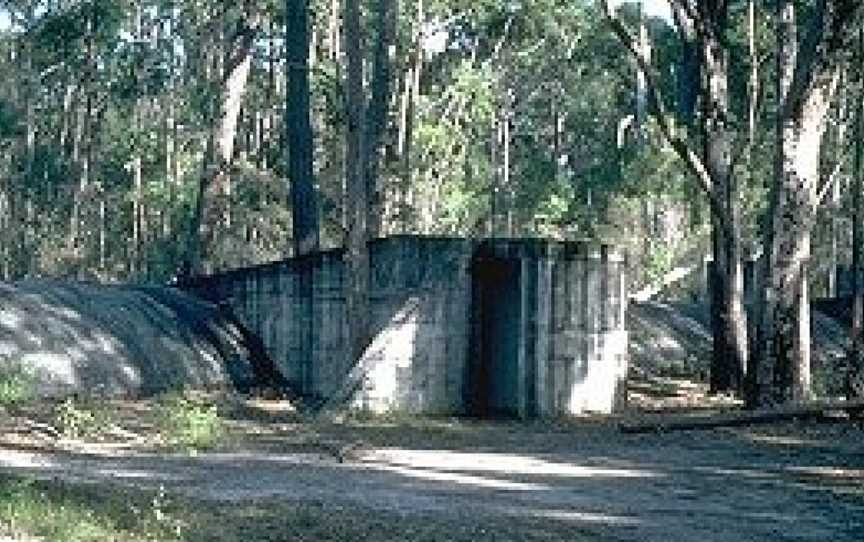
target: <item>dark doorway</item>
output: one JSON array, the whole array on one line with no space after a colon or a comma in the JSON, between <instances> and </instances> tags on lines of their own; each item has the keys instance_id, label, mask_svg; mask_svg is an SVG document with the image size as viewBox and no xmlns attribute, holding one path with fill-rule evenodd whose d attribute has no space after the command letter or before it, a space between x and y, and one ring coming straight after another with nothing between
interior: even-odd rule
<instances>
[{"instance_id":1,"label":"dark doorway","mask_svg":"<svg viewBox=\"0 0 864 542\"><path fill-rule=\"evenodd\" d=\"M518 415L518 348L520 340L521 305L520 266L518 260L484 258L475 261L473 273L473 302L472 375L471 396L468 402L469 407L474 415L489 417Z\"/></svg>"}]
</instances>

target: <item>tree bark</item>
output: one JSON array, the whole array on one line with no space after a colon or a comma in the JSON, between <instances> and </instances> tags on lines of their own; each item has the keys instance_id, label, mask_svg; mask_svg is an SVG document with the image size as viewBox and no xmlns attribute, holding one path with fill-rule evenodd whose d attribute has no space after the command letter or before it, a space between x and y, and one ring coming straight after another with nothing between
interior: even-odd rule
<instances>
[{"instance_id":1,"label":"tree bark","mask_svg":"<svg viewBox=\"0 0 864 542\"><path fill-rule=\"evenodd\" d=\"M342 34L339 22L340 16L340 11L344 12L340 7L339 0L331 0L327 34L327 49L330 61L339 61L342 54Z\"/></svg>"},{"instance_id":2,"label":"tree bark","mask_svg":"<svg viewBox=\"0 0 864 542\"><path fill-rule=\"evenodd\" d=\"M363 68L359 0L343 0L345 45L347 60L346 98L348 114L346 136L346 219L347 239L345 245L345 276L344 280L350 361L352 365L360 360L369 340L369 312L368 308L369 268L368 233L367 229L368 201L365 162L365 144L366 108L363 86Z\"/></svg>"},{"instance_id":3,"label":"tree bark","mask_svg":"<svg viewBox=\"0 0 864 542\"><path fill-rule=\"evenodd\" d=\"M319 223L318 200L315 187L313 165L313 136L310 106L309 55L310 48L309 31L309 0L287 0L286 7L287 34L286 47L288 70L287 106L285 114L286 136L289 154L288 167L290 184L294 255L299 256L316 252L319 247Z\"/></svg>"},{"instance_id":4,"label":"tree bark","mask_svg":"<svg viewBox=\"0 0 864 542\"><path fill-rule=\"evenodd\" d=\"M706 167L712 179L715 192L721 197L726 215L726 229L715 218L714 231L716 236L714 262L721 294L715 298L722 304L711 309L719 313L719 329L714 331L715 342L710 384L712 392L741 391L747 363L747 337L746 316L743 306L743 277L740 253L740 212L738 184L732 170L731 143L731 128L728 123L729 115L728 71L729 53L724 44L724 35L728 25L725 2L701 2L700 7L700 24L701 62L704 72L704 137Z\"/></svg>"},{"instance_id":5,"label":"tree bark","mask_svg":"<svg viewBox=\"0 0 864 542\"><path fill-rule=\"evenodd\" d=\"M855 131L854 164L852 246L853 301L852 310L851 346L848 358L846 389L847 399L864 398L864 335L864 285L862 281L862 210L862 190L864 190L864 170L862 162L864 158L864 28L858 32L858 45L854 70L856 82L853 93L855 101Z\"/></svg>"},{"instance_id":6,"label":"tree bark","mask_svg":"<svg viewBox=\"0 0 864 542\"><path fill-rule=\"evenodd\" d=\"M250 3L247 2L243 20L237 34L231 43L230 52L221 77L218 113L209 135L204 165L198 188L198 195L190 233L185 272L197 275L212 271L215 262L211 261L221 224L224 219L225 199L227 194L239 114L251 67L252 50L255 34L255 17L250 11Z\"/></svg>"},{"instance_id":7,"label":"tree bark","mask_svg":"<svg viewBox=\"0 0 864 542\"><path fill-rule=\"evenodd\" d=\"M810 314L807 275L811 246L811 235L816 209L819 203L819 167L822 138L826 129L828 112L837 90L840 73L840 52L847 48L852 24L860 11L859 3L848 0L822 0L816 7L810 32L802 41L808 46L798 49L793 3L785 0L778 6L778 46L781 99L777 124L778 160L770 202L770 226L767 230L765 246L769 248L763 315L760 333L757 382L749 403L760 405L792 400L805 401L811 398L810 363Z\"/></svg>"},{"instance_id":8,"label":"tree bark","mask_svg":"<svg viewBox=\"0 0 864 542\"><path fill-rule=\"evenodd\" d=\"M423 0L418 0L416 18L414 22L414 48L410 66L406 74L405 102L400 141L401 171L400 203L401 233L406 233L412 230L411 219L413 215L414 193L414 183L412 167L412 158L416 107L420 96L420 86L424 63L424 56L422 46L425 13Z\"/></svg>"},{"instance_id":9,"label":"tree bark","mask_svg":"<svg viewBox=\"0 0 864 542\"><path fill-rule=\"evenodd\" d=\"M633 37L615 16L608 2L603 2L607 18L620 41L629 49L646 84L647 98L664 136L675 151L694 174L708 198L712 214L715 279L720 291L712 299L714 337L711 387L714 392L740 390L747 364L748 352L746 317L743 306L743 276L740 258L740 216L738 186L732 172L731 146L732 138L728 84L729 51L726 42L728 4L723 1L674 0L671 4L682 37L686 42L695 39L701 70L701 89L703 112L701 129L703 146L701 155L693 150L691 141L686 134L682 136L672 122L665 105L657 79L645 54L645 36Z\"/></svg>"},{"instance_id":10,"label":"tree bark","mask_svg":"<svg viewBox=\"0 0 864 542\"><path fill-rule=\"evenodd\" d=\"M383 210L383 193L379 176L381 168L381 150L386 130L392 91L392 68L395 58L396 25L398 16L396 0L375 0L375 16L377 35L375 50L374 70L371 88L371 99L369 104L365 154L367 194L369 201L367 222L370 239L379 236L382 230Z\"/></svg>"}]
</instances>

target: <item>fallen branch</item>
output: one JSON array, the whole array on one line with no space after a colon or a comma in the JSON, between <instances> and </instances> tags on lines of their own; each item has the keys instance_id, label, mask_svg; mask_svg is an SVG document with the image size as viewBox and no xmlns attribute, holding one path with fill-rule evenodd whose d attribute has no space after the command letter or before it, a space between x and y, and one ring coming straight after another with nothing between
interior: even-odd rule
<instances>
[{"instance_id":1,"label":"fallen branch","mask_svg":"<svg viewBox=\"0 0 864 542\"><path fill-rule=\"evenodd\" d=\"M681 416L669 417L660 421L628 424L624 423L619 426L621 433L631 434L686 430L704 430L724 427L747 426L745 425L772 423L800 419L819 419L827 417L837 418L825 415L832 412L857 413L864 413L864 399L850 401L842 400L821 401L802 404L798 404L748 411L740 411L708 416Z\"/></svg>"}]
</instances>

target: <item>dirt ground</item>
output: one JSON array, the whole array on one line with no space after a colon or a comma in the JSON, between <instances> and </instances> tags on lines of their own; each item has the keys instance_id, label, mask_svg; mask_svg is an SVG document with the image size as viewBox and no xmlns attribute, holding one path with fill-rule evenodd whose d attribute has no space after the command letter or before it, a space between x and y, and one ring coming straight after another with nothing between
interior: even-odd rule
<instances>
[{"instance_id":1,"label":"dirt ground","mask_svg":"<svg viewBox=\"0 0 864 542\"><path fill-rule=\"evenodd\" d=\"M154 488L208 502L305 503L335 511L350 509L374 517L403 518L407 526L416 518L431 518L446 529L479 521L507 528L475 531L470 539L517 540L528 538L523 529L546 531L544 540L568 539L607 540L803 540L860 541L864 532L864 430L852 423L793 423L737 429L624 436L616 428L623 419L581 420L557 423L488 422L444 419L308 420L291 411L283 402L231 400L221 405L232 436L220 450L192 455L161 452L150 436L150 428L140 422L151 403L111 403L119 427L101 444L59 440L45 426L46 406L0 414L0 474L30 476L48 480Z\"/></svg>"}]
</instances>

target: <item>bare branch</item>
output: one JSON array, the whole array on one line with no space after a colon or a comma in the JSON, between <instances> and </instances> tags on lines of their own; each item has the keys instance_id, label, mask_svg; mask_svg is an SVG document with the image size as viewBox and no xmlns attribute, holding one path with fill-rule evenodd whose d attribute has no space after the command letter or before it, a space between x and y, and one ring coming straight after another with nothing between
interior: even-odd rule
<instances>
[{"instance_id":1,"label":"bare branch","mask_svg":"<svg viewBox=\"0 0 864 542\"><path fill-rule=\"evenodd\" d=\"M829 175L828 178L820 189L817 198L817 205L821 206L824 202L830 190L838 180L839 174L842 170L842 161L838 161Z\"/></svg>"},{"instance_id":2,"label":"bare branch","mask_svg":"<svg viewBox=\"0 0 864 542\"><path fill-rule=\"evenodd\" d=\"M635 46L636 40L625 26L615 15L607 0L600 0L608 23L618 39L628 50L636 62L647 83L649 100L654 110L654 116L657 121L663 136L668 143L684 162L686 166L694 175L709 201L710 208L720 223L724 230L728 230L727 218L724 206L715 192L712 178L706 166L700 156L693 150L685 139L679 136L665 105L665 101L661 93L655 72Z\"/></svg>"}]
</instances>

